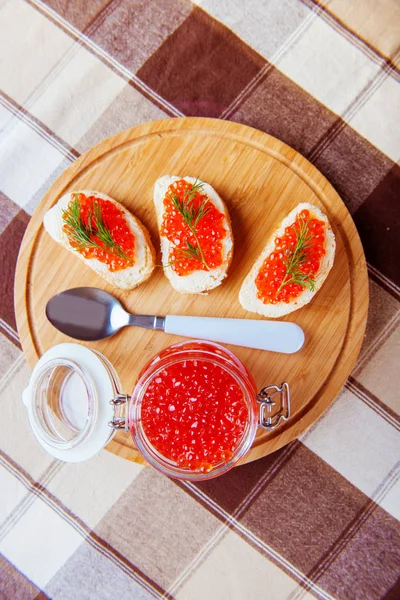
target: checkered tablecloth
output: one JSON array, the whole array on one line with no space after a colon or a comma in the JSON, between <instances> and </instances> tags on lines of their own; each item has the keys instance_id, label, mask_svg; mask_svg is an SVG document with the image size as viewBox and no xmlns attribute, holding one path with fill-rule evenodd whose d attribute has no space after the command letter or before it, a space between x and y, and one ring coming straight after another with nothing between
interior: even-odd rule
<instances>
[{"instance_id":1,"label":"checkered tablecloth","mask_svg":"<svg viewBox=\"0 0 400 600\"><path fill-rule=\"evenodd\" d=\"M398 0L205 0L194 3L184 0L0 0L0 502L1 598L23 600L37 597L54 599L175 598L181 600L330 599L400 599L400 586L395 584L400 572L399 394L400 176L400 6ZM105 452L84 464L64 464L51 459L34 440L20 396L30 374L19 343L13 307L13 282L18 250L31 215L51 183L80 154L105 137L142 122L182 115L217 117L245 123L276 136L306 156L332 183L352 213L367 255L370 289L370 309L367 331L358 364L338 398L320 420L298 440L268 457L238 468L220 478L199 485L174 482L152 470Z\"/></svg>"}]
</instances>

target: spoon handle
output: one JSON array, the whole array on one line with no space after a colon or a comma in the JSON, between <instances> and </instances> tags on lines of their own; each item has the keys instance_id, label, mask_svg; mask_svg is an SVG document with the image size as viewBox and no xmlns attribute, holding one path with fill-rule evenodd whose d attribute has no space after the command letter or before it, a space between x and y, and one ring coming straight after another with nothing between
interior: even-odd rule
<instances>
[{"instance_id":1,"label":"spoon handle","mask_svg":"<svg viewBox=\"0 0 400 600\"><path fill-rule=\"evenodd\" d=\"M218 318L183 316L166 316L164 331L167 333L200 339L231 344L240 346L289 354L295 353L303 347L305 337L303 330L296 324L288 322L242 319Z\"/></svg>"}]
</instances>

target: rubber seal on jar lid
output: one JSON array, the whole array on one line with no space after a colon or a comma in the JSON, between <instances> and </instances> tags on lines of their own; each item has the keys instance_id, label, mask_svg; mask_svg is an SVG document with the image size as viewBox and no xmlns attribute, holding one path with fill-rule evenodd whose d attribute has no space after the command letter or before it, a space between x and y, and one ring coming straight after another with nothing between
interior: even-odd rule
<instances>
[{"instance_id":1,"label":"rubber seal on jar lid","mask_svg":"<svg viewBox=\"0 0 400 600\"><path fill-rule=\"evenodd\" d=\"M40 358L33 371L27 388L23 392L22 399L28 411L28 416L33 433L44 449L54 457L65 462L81 462L94 456L109 442L114 433L108 423L114 418L114 407L109 403L116 393L115 382L106 366L97 353L83 346L73 343L65 343L53 347Z\"/></svg>"}]
</instances>

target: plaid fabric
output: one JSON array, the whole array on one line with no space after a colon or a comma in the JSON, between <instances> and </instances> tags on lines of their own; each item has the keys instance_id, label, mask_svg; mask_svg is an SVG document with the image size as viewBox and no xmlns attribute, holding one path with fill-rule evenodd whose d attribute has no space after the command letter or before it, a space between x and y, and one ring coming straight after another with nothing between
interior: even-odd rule
<instances>
[{"instance_id":1,"label":"plaid fabric","mask_svg":"<svg viewBox=\"0 0 400 600\"><path fill-rule=\"evenodd\" d=\"M399 599L400 542L399 395L400 219L399 203L400 111L400 9L397 0L367 0L361 2L302 0L202 0L195 5L186 0L0 0L0 406L0 500L1 599L176 598L180 600L282 598ZM30 216L47 188L69 163L102 138L138 123L178 115L202 115L228 119L252 125L285 141L311 160L334 185L352 213L365 247L370 277L370 313L365 341L356 369L329 410L301 439L265 458L235 469L221 478L197 485L172 481L153 471L103 451L87 464L61 464L44 453L32 436L20 395L30 375L18 340L13 305L13 279L19 246Z\"/></svg>"}]
</instances>

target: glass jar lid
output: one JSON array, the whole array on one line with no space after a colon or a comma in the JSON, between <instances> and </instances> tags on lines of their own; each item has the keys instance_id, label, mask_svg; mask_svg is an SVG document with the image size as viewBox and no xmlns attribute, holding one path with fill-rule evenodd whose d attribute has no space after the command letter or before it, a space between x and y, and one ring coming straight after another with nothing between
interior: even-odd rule
<instances>
[{"instance_id":1,"label":"glass jar lid","mask_svg":"<svg viewBox=\"0 0 400 600\"><path fill-rule=\"evenodd\" d=\"M27 406L30 423L36 437L45 450L58 459L69 462L80 462L97 454L108 442L114 434L108 423L115 418L116 406L109 403L119 392L120 385L117 376L110 363L99 353L77 344L66 344L54 346L42 356L34 368L28 386L23 393L23 402Z\"/></svg>"}]
</instances>

